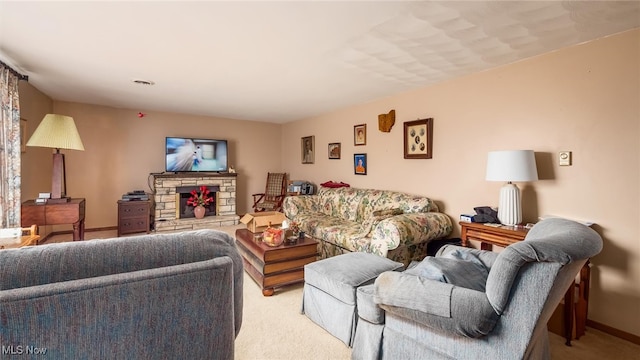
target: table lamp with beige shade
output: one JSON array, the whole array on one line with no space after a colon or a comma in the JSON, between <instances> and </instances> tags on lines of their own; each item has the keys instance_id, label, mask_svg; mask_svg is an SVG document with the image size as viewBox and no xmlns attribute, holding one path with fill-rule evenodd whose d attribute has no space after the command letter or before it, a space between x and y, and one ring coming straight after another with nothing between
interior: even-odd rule
<instances>
[{"instance_id":1,"label":"table lamp with beige shade","mask_svg":"<svg viewBox=\"0 0 640 360\"><path fill-rule=\"evenodd\" d=\"M46 202L51 203L62 203L67 202L71 199L66 196L66 187L65 164L64 154L60 153L60 149L68 149L84 151L84 147L72 117L63 115L53 114L47 114L36 129L26 144L26 146L32 146L52 148L57 149L53 155L53 165L51 198Z\"/></svg>"}]
</instances>

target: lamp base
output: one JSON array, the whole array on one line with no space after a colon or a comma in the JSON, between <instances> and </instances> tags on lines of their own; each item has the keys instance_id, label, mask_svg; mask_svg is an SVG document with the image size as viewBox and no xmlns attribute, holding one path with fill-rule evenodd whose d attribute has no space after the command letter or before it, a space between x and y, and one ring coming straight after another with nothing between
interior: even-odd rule
<instances>
[{"instance_id":1,"label":"lamp base","mask_svg":"<svg viewBox=\"0 0 640 360\"><path fill-rule=\"evenodd\" d=\"M503 225L516 225L521 223L522 221L521 200L519 187L512 183L508 183L503 186L500 191L500 198L498 210L498 218Z\"/></svg>"},{"instance_id":2,"label":"lamp base","mask_svg":"<svg viewBox=\"0 0 640 360\"><path fill-rule=\"evenodd\" d=\"M70 202L71 198L69 197L64 197L55 199L53 198L47 199L47 204L54 204L65 203Z\"/></svg>"}]
</instances>

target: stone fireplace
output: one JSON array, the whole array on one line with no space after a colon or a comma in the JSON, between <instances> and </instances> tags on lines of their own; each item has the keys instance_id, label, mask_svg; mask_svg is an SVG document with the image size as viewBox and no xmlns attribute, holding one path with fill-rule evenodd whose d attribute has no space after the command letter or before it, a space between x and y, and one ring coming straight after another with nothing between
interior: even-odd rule
<instances>
[{"instance_id":1,"label":"stone fireplace","mask_svg":"<svg viewBox=\"0 0 640 360\"><path fill-rule=\"evenodd\" d=\"M237 225L240 217L236 214L236 174L198 173L178 173L176 174L153 174L155 211L154 224L156 232L183 230L191 230L224 226ZM190 192L195 189L198 193L201 185L207 186L215 200L207 209L204 219L196 219L193 214L193 207L186 204L187 199L191 196Z\"/></svg>"}]
</instances>

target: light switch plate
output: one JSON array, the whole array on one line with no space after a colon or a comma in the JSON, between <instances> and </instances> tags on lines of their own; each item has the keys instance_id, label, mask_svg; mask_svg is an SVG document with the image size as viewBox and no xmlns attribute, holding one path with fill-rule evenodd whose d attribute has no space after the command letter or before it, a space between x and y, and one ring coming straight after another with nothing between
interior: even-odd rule
<instances>
[{"instance_id":1,"label":"light switch plate","mask_svg":"<svg viewBox=\"0 0 640 360\"><path fill-rule=\"evenodd\" d=\"M572 152L570 151L562 151L558 153L559 165L562 166L571 166L572 164Z\"/></svg>"}]
</instances>

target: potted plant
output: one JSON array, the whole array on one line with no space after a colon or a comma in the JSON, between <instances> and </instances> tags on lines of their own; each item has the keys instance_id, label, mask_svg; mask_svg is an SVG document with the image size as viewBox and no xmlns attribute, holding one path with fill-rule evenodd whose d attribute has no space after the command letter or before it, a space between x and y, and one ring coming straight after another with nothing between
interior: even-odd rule
<instances>
[{"instance_id":1,"label":"potted plant","mask_svg":"<svg viewBox=\"0 0 640 360\"><path fill-rule=\"evenodd\" d=\"M186 204L194 207L194 214L197 219L203 218L205 213L205 206L210 204L215 200L210 196L210 192L207 187L203 185L204 186L200 186L200 194L195 189L191 191L191 197L187 200Z\"/></svg>"}]
</instances>

